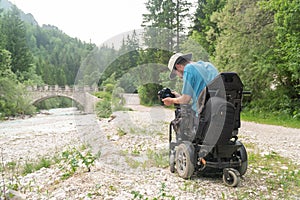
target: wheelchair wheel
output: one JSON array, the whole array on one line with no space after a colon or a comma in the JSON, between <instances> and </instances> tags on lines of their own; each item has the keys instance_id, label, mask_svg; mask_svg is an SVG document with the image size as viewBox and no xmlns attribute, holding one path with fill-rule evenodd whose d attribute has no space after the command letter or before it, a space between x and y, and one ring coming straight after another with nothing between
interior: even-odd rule
<instances>
[{"instance_id":1,"label":"wheelchair wheel","mask_svg":"<svg viewBox=\"0 0 300 200\"><path fill-rule=\"evenodd\" d=\"M235 187L239 184L240 180L240 174L238 170L231 168L227 168L223 170L223 181L225 184L226 185L231 187Z\"/></svg>"},{"instance_id":2,"label":"wheelchair wheel","mask_svg":"<svg viewBox=\"0 0 300 200\"><path fill-rule=\"evenodd\" d=\"M248 161L247 152L243 144L241 143L243 142L237 141L236 144L241 145L242 145L237 151L237 155L241 157L240 158L242 162L240 167L236 169L239 171L240 175L244 175L246 173L248 166Z\"/></svg>"},{"instance_id":3,"label":"wheelchair wheel","mask_svg":"<svg viewBox=\"0 0 300 200\"><path fill-rule=\"evenodd\" d=\"M191 177L194 171L194 167L193 163L191 159L191 153L190 153L193 149L192 144L189 144L183 143L179 145L176 151L176 168L179 175L181 177L185 179L187 179Z\"/></svg>"}]
</instances>

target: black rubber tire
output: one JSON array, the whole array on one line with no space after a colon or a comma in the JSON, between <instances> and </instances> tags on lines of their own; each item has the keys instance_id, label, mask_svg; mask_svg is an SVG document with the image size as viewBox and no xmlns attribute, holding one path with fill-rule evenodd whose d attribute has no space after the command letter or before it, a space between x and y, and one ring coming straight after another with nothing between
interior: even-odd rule
<instances>
[{"instance_id":1,"label":"black rubber tire","mask_svg":"<svg viewBox=\"0 0 300 200\"><path fill-rule=\"evenodd\" d=\"M235 169L229 169L228 172L228 177L225 176L225 174L223 174L223 181L225 184L226 185L231 187L235 187L238 186L239 182L240 184L240 176L239 172Z\"/></svg>"},{"instance_id":2,"label":"black rubber tire","mask_svg":"<svg viewBox=\"0 0 300 200\"><path fill-rule=\"evenodd\" d=\"M237 155L240 156L240 157L242 161L241 166L238 168L237 169L239 172L241 176L245 174L247 170L248 166L248 159L247 152L244 145L243 146L242 142L238 141L235 143L238 144L242 145L241 147L237 149Z\"/></svg>"},{"instance_id":3,"label":"black rubber tire","mask_svg":"<svg viewBox=\"0 0 300 200\"><path fill-rule=\"evenodd\" d=\"M194 172L194 166L192 161L191 160L191 156L189 152L189 148L188 144L183 143L179 145L176 151L176 157L175 155L176 164L176 168L179 175L181 177L185 179L187 179L191 177Z\"/></svg>"}]
</instances>

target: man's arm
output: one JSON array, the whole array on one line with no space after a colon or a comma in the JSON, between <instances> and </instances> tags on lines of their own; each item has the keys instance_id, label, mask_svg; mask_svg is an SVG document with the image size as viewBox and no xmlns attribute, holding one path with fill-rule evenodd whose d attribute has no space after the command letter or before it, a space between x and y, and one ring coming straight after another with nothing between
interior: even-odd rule
<instances>
[{"instance_id":1,"label":"man's arm","mask_svg":"<svg viewBox=\"0 0 300 200\"><path fill-rule=\"evenodd\" d=\"M166 106L169 106L173 104L188 104L190 102L191 98L191 96L183 94L182 96L176 98L172 98L168 97L162 100Z\"/></svg>"}]
</instances>

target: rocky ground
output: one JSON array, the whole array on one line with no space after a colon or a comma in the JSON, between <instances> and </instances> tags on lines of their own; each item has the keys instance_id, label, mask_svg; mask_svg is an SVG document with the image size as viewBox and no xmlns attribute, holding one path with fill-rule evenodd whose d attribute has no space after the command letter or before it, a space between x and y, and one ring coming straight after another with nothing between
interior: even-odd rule
<instances>
[{"instance_id":1,"label":"rocky ground","mask_svg":"<svg viewBox=\"0 0 300 200\"><path fill-rule=\"evenodd\" d=\"M174 117L173 110L157 107L145 107L138 105L131 105L132 111L119 111L114 113L114 119L106 119L98 120L94 115L64 114L65 110L60 113L23 120L0 123L0 141L2 152L2 163L20 160L22 162L40 157L58 155L72 147L79 148L83 144L91 149L93 154L101 153L100 157L95 160L90 172L84 167L78 168L72 176L62 179L65 172L61 163L53 165L49 168L43 168L25 176L13 177L18 186L18 190L16 194L19 199L159 199L278 199L283 198L300 199L300 196L293 194L289 195L283 194L286 189L279 187L273 190L268 183L268 175L258 176L257 170L251 162L247 172L243 177L238 187L232 188L224 185L221 177L212 177L194 176L189 180L185 180L170 172L168 166L168 133L169 123ZM274 126L264 125L247 122L243 122L240 132L240 140L244 143L249 145L249 150L258 152L262 155L267 155L275 152L299 165L300 130ZM4 184L8 185L12 180L2 181L2 193Z\"/></svg>"}]
</instances>

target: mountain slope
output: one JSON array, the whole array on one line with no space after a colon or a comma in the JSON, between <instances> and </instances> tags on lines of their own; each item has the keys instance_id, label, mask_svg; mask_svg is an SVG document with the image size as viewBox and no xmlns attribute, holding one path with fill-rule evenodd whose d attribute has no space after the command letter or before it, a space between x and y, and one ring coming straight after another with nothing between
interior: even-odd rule
<instances>
[{"instance_id":1,"label":"mountain slope","mask_svg":"<svg viewBox=\"0 0 300 200\"><path fill-rule=\"evenodd\" d=\"M27 13L27 14L22 11L23 10L18 9L18 10L20 13L20 17L23 21L33 25L38 25L38 23L35 19L33 15L31 13ZM15 5L9 1L7 0L0 0L0 9L3 9L5 11L11 10Z\"/></svg>"}]
</instances>

